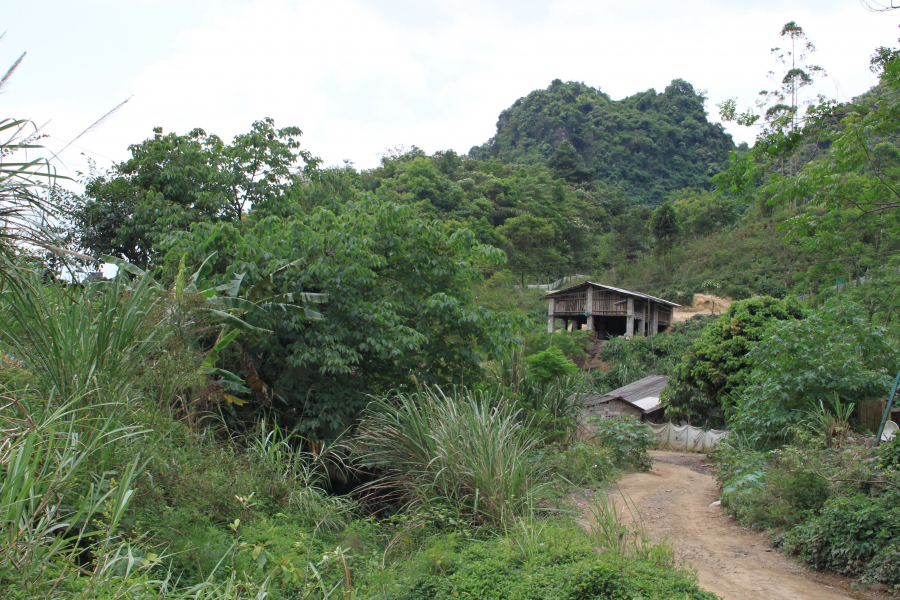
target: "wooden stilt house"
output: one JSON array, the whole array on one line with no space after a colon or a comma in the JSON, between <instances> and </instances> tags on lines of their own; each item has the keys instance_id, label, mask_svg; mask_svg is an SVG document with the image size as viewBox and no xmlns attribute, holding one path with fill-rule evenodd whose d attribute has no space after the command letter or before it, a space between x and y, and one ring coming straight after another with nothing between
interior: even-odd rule
<instances>
[{"instance_id":1,"label":"wooden stilt house","mask_svg":"<svg viewBox=\"0 0 900 600\"><path fill-rule=\"evenodd\" d=\"M647 336L662 332L672 324L673 311L678 304L642 293L590 282L584 283L547 293L542 299L549 299L548 318L548 332L554 332L557 319L563 320L566 328L584 329L595 332L601 338L625 335L628 339L636 335Z\"/></svg>"}]
</instances>

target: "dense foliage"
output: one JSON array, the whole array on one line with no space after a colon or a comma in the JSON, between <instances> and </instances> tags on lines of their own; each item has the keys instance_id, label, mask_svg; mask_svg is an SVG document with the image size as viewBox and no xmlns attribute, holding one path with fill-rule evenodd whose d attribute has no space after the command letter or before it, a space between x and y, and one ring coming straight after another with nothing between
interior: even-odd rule
<instances>
[{"instance_id":1,"label":"dense foliage","mask_svg":"<svg viewBox=\"0 0 900 600\"><path fill-rule=\"evenodd\" d=\"M829 402L836 397L840 402L851 403L885 396L890 389L900 355L884 329L868 322L859 306L851 303L833 303L803 320L778 322L766 332L748 356L752 366L746 379L747 387L737 393L730 417L732 429L754 441L784 436L786 431L804 417L804 412L817 402Z\"/></svg>"},{"instance_id":2,"label":"dense foliage","mask_svg":"<svg viewBox=\"0 0 900 600\"><path fill-rule=\"evenodd\" d=\"M603 446L611 449L614 464L621 468L648 470L652 469L652 460L648 453L655 440L655 436L649 426L631 416L625 416L615 419L596 418L592 423L594 437Z\"/></svg>"},{"instance_id":3,"label":"dense foliage","mask_svg":"<svg viewBox=\"0 0 900 600\"><path fill-rule=\"evenodd\" d=\"M883 466L883 458L896 451L897 442L872 450L846 439L840 447L826 446L821 431L800 429L792 444L768 453L758 452L739 443L728 445L718 453L717 462L722 468L720 478L723 484L723 503L744 525L776 529L776 543L816 568L823 569L900 589L900 572L897 568L898 545L897 508L899 479L896 469Z\"/></svg>"},{"instance_id":4,"label":"dense foliage","mask_svg":"<svg viewBox=\"0 0 900 600\"><path fill-rule=\"evenodd\" d=\"M708 415L717 413L729 402L733 403L747 385L753 361L749 355L751 350L774 322L801 319L806 315L801 305L794 299L779 300L769 297L758 297L733 303L721 317L708 325L682 358L680 364L675 368L666 393L668 416Z\"/></svg>"},{"instance_id":5,"label":"dense foliage","mask_svg":"<svg viewBox=\"0 0 900 600\"><path fill-rule=\"evenodd\" d=\"M678 573L664 579L660 577L660 568L668 562L664 555L630 558L599 555L578 533L555 527L549 527L538 531L526 530L511 543L498 540L482 545L466 545L452 539L434 548L409 590L396 596L405 600L476 598L502 598L512 600L550 597L565 600L587 598L692 598L704 600L716 598L712 593L702 591L685 573Z\"/></svg>"},{"instance_id":6,"label":"dense foliage","mask_svg":"<svg viewBox=\"0 0 900 600\"><path fill-rule=\"evenodd\" d=\"M733 437L719 452L723 505L747 525L776 529L776 543L814 566L892 586L900 585L897 518L900 441L874 448L853 417L854 402L883 395L897 366L899 211L900 52L880 48L872 63L880 86L848 103L802 97L820 69L807 59L814 48L793 21L781 31L801 52L756 114L723 102L721 117L761 128L755 145L736 149L720 125L707 121L703 96L682 80L617 102L584 84L555 81L504 110L494 139L464 155L408 149L386 156L375 170L319 169L319 161L299 146L300 130L261 120L229 143L201 130L155 135L131 148L131 159L86 179L84 193L70 196L50 187L39 202L33 173L7 159L24 146L15 135L0 147L0 204L10 218L35 213L59 235L54 246L22 245L5 229L0 277L0 592L3 597L120 598L587 598L706 597L666 544L653 546L637 521L627 526L605 493L585 493L587 523L570 519L572 486L600 488L624 470L648 468L651 430L632 419L601 420L591 444L581 442L584 392L602 393L651 374L669 375L668 415L731 428ZM697 291L737 299L723 316L696 317L654 338L596 340L586 332L546 333L546 304L528 283L561 285L592 279L657 293L689 305ZM100 257L119 268L113 279L71 277ZM0 133L23 124L4 119ZM601 367L580 374L576 362Z\"/></svg>"},{"instance_id":7,"label":"dense foliage","mask_svg":"<svg viewBox=\"0 0 900 600\"><path fill-rule=\"evenodd\" d=\"M278 294L326 293L329 301L321 306L323 320L311 323L291 312L275 316L272 335L250 338L243 347L271 394L254 397L254 403L267 403L289 423L315 435L333 436L349 426L367 402L366 394L423 383L460 384L478 377L480 362L512 342L512 319L476 305L472 288L481 276L476 266L503 260L497 249L477 243L467 230L449 231L439 223L412 218L410 207L367 199L320 206L310 211L281 207L292 212L284 217L255 206L245 224L199 224L171 241L169 253L199 262L211 250L232 258L220 278L224 281L241 276L250 286L287 265L272 281ZM254 315L247 316L251 323L263 325Z\"/></svg>"},{"instance_id":8,"label":"dense foliage","mask_svg":"<svg viewBox=\"0 0 900 600\"><path fill-rule=\"evenodd\" d=\"M319 161L300 148L301 131L295 127L276 129L271 118L254 123L250 132L236 136L231 144L198 128L185 135L164 132L157 127L152 138L129 147L132 158L116 166L111 173L95 174L88 180L82 201L76 203L74 215L78 244L93 255L106 254L119 256L144 267L160 258L160 244L173 232L189 229L193 223L239 222L251 207L269 206L283 201L297 175L296 163L303 160L308 174Z\"/></svg>"}]
</instances>

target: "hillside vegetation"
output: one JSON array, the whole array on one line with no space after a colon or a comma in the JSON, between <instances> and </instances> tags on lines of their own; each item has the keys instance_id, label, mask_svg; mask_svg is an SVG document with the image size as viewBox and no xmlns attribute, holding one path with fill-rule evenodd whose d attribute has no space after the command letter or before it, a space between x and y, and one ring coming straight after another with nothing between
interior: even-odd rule
<instances>
[{"instance_id":1,"label":"hillside vegetation","mask_svg":"<svg viewBox=\"0 0 900 600\"><path fill-rule=\"evenodd\" d=\"M685 188L710 189L712 176L724 170L734 144L721 125L708 122L702 93L697 93L691 84L681 79L673 81L661 94L652 89L615 102L599 90L580 83L554 80L546 90L537 90L520 99L499 115L496 135L483 145L470 149L469 156L483 160L495 158L510 164L543 164L553 169L555 176L573 183L599 181L620 187L639 203L654 206L661 204L670 192Z\"/></svg>"},{"instance_id":2,"label":"hillside vegetation","mask_svg":"<svg viewBox=\"0 0 900 600\"><path fill-rule=\"evenodd\" d=\"M872 63L883 90L848 103L803 98L803 90L820 70L806 60L813 48L795 22L786 24L781 35L803 50L759 114L724 102L721 117L759 128L754 146L736 150L720 126L708 123L701 96L684 82L617 102L582 84L553 82L505 111L494 141L468 155L412 149L384 157L376 169L326 168L301 143L302 131L263 119L229 141L199 129L182 134L157 129L108 171L88 173L78 194L63 189L41 162L20 159L37 149L27 121L0 120L0 201L7 222L0 237L0 590L2 598L184 598L201 599L452 598L569 599L712 598L668 543L653 546L637 520L629 526L601 492L625 471L649 468L652 430L632 418L603 421L589 441L581 438L585 393L602 393L650 374L667 374L666 414L677 421L728 428L733 435L718 454L725 507L747 524L773 529L775 544L811 564L899 591L898 441L878 447L853 410L857 403L885 395L898 365L897 291L900 287L900 152L893 143L900 125L900 85L900 51L878 49ZM725 314L696 317L660 337L604 340L600 353L608 368L583 373L572 360L594 342L586 332L547 333L543 291L526 287L564 276L596 279L689 302L697 290L734 298ZM585 489L591 518L585 523L570 498Z\"/></svg>"}]
</instances>

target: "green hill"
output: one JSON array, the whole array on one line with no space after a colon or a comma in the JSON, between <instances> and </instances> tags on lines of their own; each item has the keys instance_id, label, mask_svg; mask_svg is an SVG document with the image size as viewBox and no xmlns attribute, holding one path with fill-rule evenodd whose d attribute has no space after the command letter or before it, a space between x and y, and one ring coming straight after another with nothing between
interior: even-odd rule
<instances>
[{"instance_id":1,"label":"green hill","mask_svg":"<svg viewBox=\"0 0 900 600\"><path fill-rule=\"evenodd\" d=\"M705 97L684 80L676 79L661 94L652 89L618 101L597 89L578 82L563 82L557 79L546 89L533 91L500 114L496 135L481 146L473 147L469 153L470 157L485 160L493 158L512 164L544 164L573 183L596 180L619 185L641 203L656 205L663 202L668 192L688 187L712 189L711 177L725 168L729 153L734 147L733 141L720 124L709 123L704 106Z\"/></svg>"}]
</instances>

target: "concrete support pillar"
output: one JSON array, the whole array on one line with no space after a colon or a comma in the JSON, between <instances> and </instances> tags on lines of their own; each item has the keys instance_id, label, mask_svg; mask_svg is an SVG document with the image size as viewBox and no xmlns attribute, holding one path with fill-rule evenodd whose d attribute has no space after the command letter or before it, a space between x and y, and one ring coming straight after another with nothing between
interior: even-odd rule
<instances>
[{"instance_id":1,"label":"concrete support pillar","mask_svg":"<svg viewBox=\"0 0 900 600\"><path fill-rule=\"evenodd\" d=\"M555 317L554 313L555 305L555 299L551 298L549 301L548 316L548 333L554 333L555 327Z\"/></svg>"},{"instance_id":2,"label":"concrete support pillar","mask_svg":"<svg viewBox=\"0 0 900 600\"><path fill-rule=\"evenodd\" d=\"M593 295L594 291L592 287L588 287L587 294L585 310L587 321L587 331L591 332L594 330L593 315Z\"/></svg>"},{"instance_id":3,"label":"concrete support pillar","mask_svg":"<svg viewBox=\"0 0 900 600\"><path fill-rule=\"evenodd\" d=\"M626 338L630 339L634 334L634 299L629 297L627 300L626 327Z\"/></svg>"},{"instance_id":4,"label":"concrete support pillar","mask_svg":"<svg viewBox=\"0 0 900 600\"><path fill-rule=\"evenodd\" d=\"M650 331L651 335L655 335L658 331L659 313L659 305L653 302L651 310L650 327Z\"/></svg>"}]
</instances>

